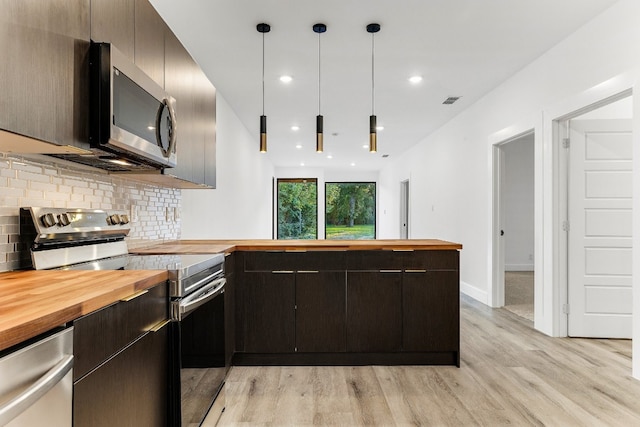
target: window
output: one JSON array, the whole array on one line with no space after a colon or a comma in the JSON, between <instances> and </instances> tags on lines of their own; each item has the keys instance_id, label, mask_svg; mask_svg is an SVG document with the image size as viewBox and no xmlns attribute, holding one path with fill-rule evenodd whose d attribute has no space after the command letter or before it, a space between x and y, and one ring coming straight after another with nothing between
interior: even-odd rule
<instances>
[{"instance_id":1,"label":"window","mask_svg":"<svg viewBox=\"0 0 640 427\"><path fill-rule=\"evenodd\" d=\"M325 239L375 239L376 235L375 225L376 221L376 183L325 183Z\"/></svg>"},{"instance_id":2,"label":"window","mask_svg":"<svg viewBox=\"0 0 640 427\"><path fill-rule=\"evenodd\" d=\"M277 179L277 239L317 239L317 180L315 179Z\"/></svg>"}]
</instances>

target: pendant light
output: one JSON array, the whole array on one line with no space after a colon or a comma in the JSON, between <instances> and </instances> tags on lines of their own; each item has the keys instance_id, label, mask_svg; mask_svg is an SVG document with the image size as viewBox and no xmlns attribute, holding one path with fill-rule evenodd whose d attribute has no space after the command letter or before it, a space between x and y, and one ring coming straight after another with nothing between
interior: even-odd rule
<instances>
[{"instance_id":1,"label":"pendant light","mask_svg":"<svg viewBox=\"0 0 640 427\"><path fill-rule=\"evenodd\" d=\"M376 23L367 24L366 31L372 35L372 46L371 55L372 67L371 72L372 80L372 113L369 120L370 129L369 140L369 151L373 153L377 152L377 118L374 111L375 107L375 76L374 72L375 68L374 57L374 34L380 31L380 25Z\"/></svg>"},{"instance_id":2,"label":"pendant light","mask_svg":"<svg viewBox=\"0 0 640 427\"><path fill-rule=\"evenodd\" d=\"M265 94L264 86L265 88L264 80L265 58L265 50L264 35L270 31L270 25L265 23L261 23L257 25L257 31L262 33L262 114L260 117L260 153L267 153L267 118L264 113L264 92Z\"/></svg>"},{"instance_id":3,"label":"pendant light","mask_svg":"<svg viewBox=\"0 0 640 427\"><path fill-rule=\"evenodd\" d=\"M321 48L320 35L326 31L326 24L318 23L313 26L313 31L318 34L318 114L316 118L316 152L321 153L323 152L323 117L321 114L321 54L320 56Z\"/></svg>"}]
</instances>

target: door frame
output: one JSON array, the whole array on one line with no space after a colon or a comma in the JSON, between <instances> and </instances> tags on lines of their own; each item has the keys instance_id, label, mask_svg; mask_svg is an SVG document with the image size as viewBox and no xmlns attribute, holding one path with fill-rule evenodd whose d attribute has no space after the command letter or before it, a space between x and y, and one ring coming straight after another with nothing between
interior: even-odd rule
<instances>
[{"instance_id":1,"label":"door frame","mask_svg":"<svg viewBox=\"0 0 640 427\"><path fill-rule=\"evenodd\" d=\"M492 145L493 185L492 230L493 249L492 288L492 301L490 305L493 307L503 307L505 304L505 286L504 282L505 274L505 246L504 239L501 233L504 228L503 224L505 215L504 210L503 194L505 183L505 173L506 161L504 153L504 146L508 143L512 142L529 135L534 135L534 145L535 143L535 128L530 128ZM535 276L535 264L534 266L534 278Z\"/></svg>"},{"instance_id":2,"label":"door frame","mask_svg":"<svg viewBox=\"0 0 640 427\"><path fill-rule=\"evenodd\" d=\"M401 239L406 239L410 238L409 226L410 224L409 220L410 214L410 181L407 177L407 179L401 181L400 184L400 236ZM402 237L402 224L404 220L406 227L406 237ZM403 215L403 210L404 212L404 218Z\"/></svg>"},{"instance_id":3,"label":"door frame","mask_svg":"<svg viewBox=\"0 0 640 427\"><path fill-rule=\"evenodd\" d=\"M557 330L557 336L568 336L569 275L569 241L567 231L563 229L564 222L569 220L569 158L568 151L563 148L563 140L569 136L569 121L584 114L633 95L632 87L624 90L581 107L552 120L554 163L554 197L555 205L554 238L556 251L554 251L554 263L557 267L555 277L554 295L557 302L555 309Z\"/></svg>"}]
</instances>

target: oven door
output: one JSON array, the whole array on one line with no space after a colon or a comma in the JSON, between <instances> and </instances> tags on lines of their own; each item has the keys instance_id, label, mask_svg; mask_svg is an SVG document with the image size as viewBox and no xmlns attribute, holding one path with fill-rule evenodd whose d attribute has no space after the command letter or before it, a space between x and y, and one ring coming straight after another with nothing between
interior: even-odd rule
<instances>
[{"instance_id":1,"label":"oven door","mask_svg":"<svg viewBox=\"0 0 640 427\"><path fill-rule=\"evenodd\" d=\"M176 306L182 305L180 319L172 322L174 379L172 395L172 425L193 426L200 425L214 404L217 411L224 407L224 396L222 390L226 373L225 362L224 287L224 278L211 283L209 289L203 289L195 295L184 298L182 304L175 300ZM211 417L217 417L221 414L212 412Z\"/></svg>"}]
</instances>

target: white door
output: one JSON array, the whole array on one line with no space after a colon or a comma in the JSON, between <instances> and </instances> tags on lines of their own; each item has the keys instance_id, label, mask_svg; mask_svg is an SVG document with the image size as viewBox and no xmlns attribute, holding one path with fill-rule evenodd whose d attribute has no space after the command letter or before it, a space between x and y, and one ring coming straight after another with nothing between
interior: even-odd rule
<instances>
[{"instance_id":1,"label":"white door","mask_svg":"<svg viewBox=\"0 0 640 427\"><path fill-rule=\"evenodd\" d=\"M631 120L570 120L568 227L568 292L569 310L568 327L569 337L632 338L632 326L632 145Z\"/></svg>"},{"instance_id":2,"label":"white door","mask_svg":"<svg viewBox=\"0 0 640 427\"><path fill-rule=\"evenodd\" d=\"M400 202L400 239L408 239L409 203L409 180L401 181Z\"/></svg>"}]
</instances>

